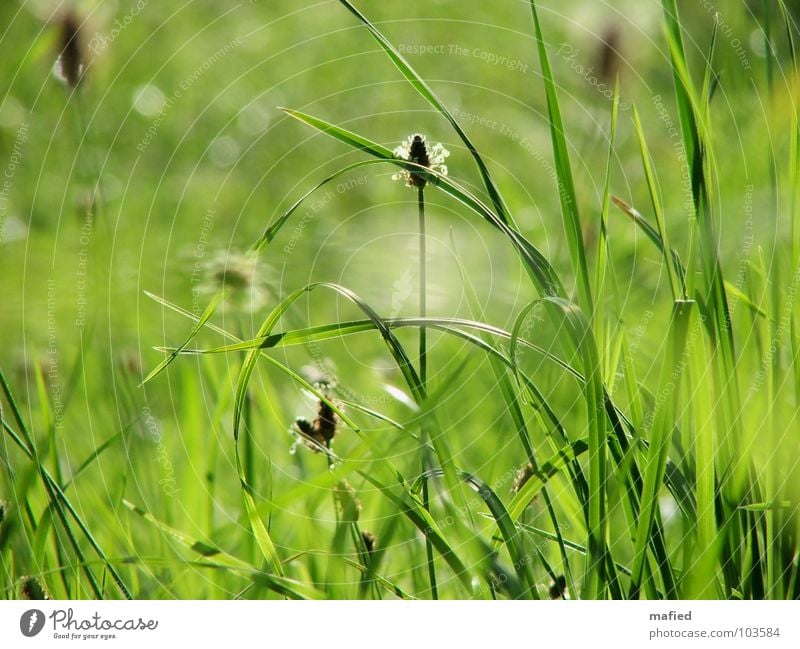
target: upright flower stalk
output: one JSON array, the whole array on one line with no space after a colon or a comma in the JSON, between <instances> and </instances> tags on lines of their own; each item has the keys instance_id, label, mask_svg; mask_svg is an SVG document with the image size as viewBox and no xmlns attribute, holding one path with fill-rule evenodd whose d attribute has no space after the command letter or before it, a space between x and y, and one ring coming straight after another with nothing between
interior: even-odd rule
<instances>
[{"instance_id":1,"label":"upright flower stalk","mask_svg":"<svg viewBox=\"0 0 800 649\"><path fill-rule=\"evenodd\" d=\"M426 295L427 291L426 272L426 234L424 192L423 187L419 187L417 193L419 228L419 266L420 264L419 277L420 284L419 293L419 303L420 317L424 319L426 316ZM422 323L419 332L419 353L420 379L423 390L427 394L427 352L426 327Z\"/></svg>"},{"instance_id":2,"label":"upright flower stalk","mask_svg":"<svg viewBox=\"0 0 800 649\"><path fill-rule=\"evenodd\" d=\"M426 297L427 292L426 269L426 232L424 190L427 183L427 177L412 169L394 174L393 179L404 180L407 186L417 190L419 233L419 304L420 318L425 319L427 310ZM394 150L394 156L440 173L438 174L447 175L447 168L443 163L450 153L439 143L429 147L424 136L420 134L414 134ZM425 325L421 324L419 330L419 375L423 394L427 394L427 334ZM432 543L426 538L426 554L431 596L434 600L438 599L438 592ZM428 480L424 478L422 484L423 507L430 512ZM423 449L422 473L424 477L428 467ZM424 428L422 432L424 439L425 435Z\"/></svg>"},{"instance_id":3,"label":"upright flower stalk","mask_svg":"<svg viewBox=\"0 0 800 649\"><path fill-rule=\"evenodd\" d=\"M419 270L420 292L419 303L420 317L425 319L427 310L426 299L427 290L426 271L426 233L424 191L427 181L423 175L412 170L405 170L393 175L394 180L404 180L407 186L417 190L418 215L419 223ZM449 152L439 143L429 146L424 136L420 134L414 134L394 150L395 156L399 158L433 170L443 175L447 175L447 168L443 161L449 156ZM422 388L426 392L427 382L427 342L426 327L421 324L419 332L419 371Z\"/></svg>"}]
</instances>

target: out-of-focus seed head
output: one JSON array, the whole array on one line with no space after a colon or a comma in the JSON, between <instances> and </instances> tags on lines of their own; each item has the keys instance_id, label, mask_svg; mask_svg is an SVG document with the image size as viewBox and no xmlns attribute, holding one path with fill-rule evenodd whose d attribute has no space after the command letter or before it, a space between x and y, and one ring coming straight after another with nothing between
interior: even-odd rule
<instances>
[{"instance_id":1,"label":"out-of-focus seed head","mask_svg":"<svg viewBox=\"0 0 800 649\"><path fill-rule=\"evenodd\" d=\"M263 277L263 269L259 268L256 255L250 252L241 252L233 250L215 252L202 266L201 280L197 289L200 294L212 296L222 289L225 295L224 307L246 313L250 313L259 309L266 303L268 295L267 286Z\"/></svg>"},{"instance_id":2,"label":"out-of-focus seed head","mask_svg":"<svg viewBox=\"0 0 800 649\"><path fill-rule=\"evenodd\" d=\"M357 522L362 506L353 487L345 480L341 480L336 484L334 495L340 517L343 522Z\"/></svg>"},{"instance_id":3,"label":"out-of-focus seed head","mask_svg":"<svg viewBox=\"0 0 800 649\"><path fill-rule=\"evenodd\" d=\"M375 550L377 545L377 538L371 531L363 530L361 535L364 546L368 554L372 554Z\"/></svg>"},{"instance_id":4,"label":"out-of-focus seed head","mask_svg":"<svg viewBox=\"0 0 800 649\"><path fill-rule=\"evenodd\" d=\"M58 20L59 38L59 53L55 71L60 79L72 89L76 89L84 76L86 61L86 56L81 34L81 21L75 9L68 8L61 13Z\"/></svg>"},{"instance_id":5,"label":"out-of-focus seed head","mask_svg":"<svg viewBox=\"0 0 800 649\"><path fill-rule=\"evenodd\" d=\"M20 594L22 599L33 600L49 600L50 596L39 580L31 576L24 576L21 580Z\"/></svg>"},{"instance_id":6,"label":"out-of-focus seed head","mask_svg":"<svg viewBox=\"0 0 800 649\"><path fill-rule=\"evenodd\" d=\"M606 28L603 34L599 50L599 74L601 79L607 83L613 83L618 74L621 62L621 56L620 52L621 42L621 33L618 27L611 25Z\"/></svg>"},{"instance_id":7,"label":"out-of-focus seed head","mask_svg":"<svg viewBox=\"0 0 800 649\"><path fill-rule=\"evenodd\" d=\"M517 470L512 489L513 493L518 493L529 479L534 475L534 466L529 462L519 469Z\"/></svg>"},{"instance_id":8,"label":"out-of-focus seed head","mask_svg":"<svg viewBox=\"0 0 800 649\"><path fill-rule=\"evenodd\" d=\"M558 575L548 588L548 593L551 599L568 599L566 578L562 575Z\"/></svg>"}]
</instances>

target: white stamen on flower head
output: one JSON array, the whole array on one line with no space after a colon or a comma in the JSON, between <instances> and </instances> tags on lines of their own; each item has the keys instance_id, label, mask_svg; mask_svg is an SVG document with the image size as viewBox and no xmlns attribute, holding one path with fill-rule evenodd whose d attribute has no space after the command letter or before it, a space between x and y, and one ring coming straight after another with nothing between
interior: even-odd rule
<instances>
[{"instance_id":1,"label":"white stamen on flower head","mask_svg":"<svg viewBox=\"0 0 800 649\"><path fill-rule=\"evenodd\" d=\"M420 134L414 134L394 149L393 153L396 158L418 164L442 175L447 175L448 171L444 161L449 155L449 151L440 143L429 146L426 141L425 136ZM404 171L393 174L392 180L404 180L408 187L423 188L427 182L425 178L420 175L409 170Z\"/></svg>"}]
</instances>

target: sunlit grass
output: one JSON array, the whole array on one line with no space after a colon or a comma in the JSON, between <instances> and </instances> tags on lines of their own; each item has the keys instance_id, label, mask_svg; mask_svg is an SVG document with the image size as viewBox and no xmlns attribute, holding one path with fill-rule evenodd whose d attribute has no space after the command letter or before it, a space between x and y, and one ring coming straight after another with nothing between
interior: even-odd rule
<instances>
[{"instance_id":1,"label":"sunlit grass","mask_svg":"<svg viewBox=\"0 0 800 649\"><path fill-rule=\"evenodd\" d=\"M277 264L286 240L310 212L333 232L338 209L315 203L358 175L388 186L396 211L409 217L402 230L417 237L419 291L407 305L379 306L369 276L357 287L312 273L312 256L286 252L291 271L266 289L268 306L246 322L231 295L248 288L217 277L218 292L206 303L189 308L191 297L151 290L142 309L161 314L164 339L144 339L164 357L148 369L117 362L114 368L85 354L75 368L66 424L85 430L85 442L73 448L41 367L35 368L36 399L21 399L7 372L2 375L4 453L0 557L6 597L25 597L31 581L52 597L527 598L800 598L798 428L800 365L797 356L797 227L798 118L796 106L773 90L762 89L790 125L790 146L770 149L768 163L755 178L771 177L772 188L727 179L735 149L718 133L730 131L729 117L719 106L726 85L717 30L700 49L708 58L689 57L675 1L663 0L663 56L653 73L671 79L674 138L681 160L668 156L646 95L624 115L619 81L598 123L596 186L574 162L584 144L574 112L566 107L549 31L555 18L530 1L530 57L539 62L540 125L551 147L544 169L551 243L538 240L517 193L494 171L492 146L478 147L441 97L377 25L347 0L338 3L386 58L386 78L401 79L438 118L441 130L428 139L451 142L450 172L395 154L391 138L346 120L328 120L324 108L283 109L282 129L302 125L314 145L331 139L343 150L323 172L298 171L289 208L275 210L244 258L256 268ZM775 211L775 231L791 231L789 241L768 241L742 261L725 257L741 237L726 214L744 186L750 210ZM516 268L516 283L487 286L475 261L477 231L497 264ZM794 26L782 3L771 29L782 34L787 74L794 72ZM112 377L105 410L81 392L93 374ZM746 166L765 165L763 142L745 137L741 145ZM337 431L317 432L310 419L335 412ZM415 188L391 187L387 171L418 180ZM649 264L638 278L627 279L635 252ZM349 260L326 251L325 264L335 269ZM519 154L517 173L525 178L532 160ZM495 307L495 294L511 295L507 312ZM407 133L419 131L409 110ZM434 284L444 297L429 299Z\"/></svg>"}]
</instances>

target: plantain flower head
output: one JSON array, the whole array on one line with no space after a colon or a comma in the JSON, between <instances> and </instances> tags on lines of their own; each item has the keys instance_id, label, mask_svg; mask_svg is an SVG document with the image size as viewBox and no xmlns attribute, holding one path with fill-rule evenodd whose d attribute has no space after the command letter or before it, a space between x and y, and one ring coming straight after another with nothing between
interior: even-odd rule
<instances>
[{"instance_id":1,"label":"plantain flower head","mask_svg":"<svg viewBox=\"0 0 800 649\"><path fill-rule=\"evenodd\" d=\"M447 175L447 167L444 163L445 159L450 155L440 142L429 146L424 135L418 134L413 134L393 151L395 158L418 164L442 175ZM424 188L427 182L425 178L409 169L393 174L393 180L404 180L407 187Z\"/></svg>"}]
</instances>

